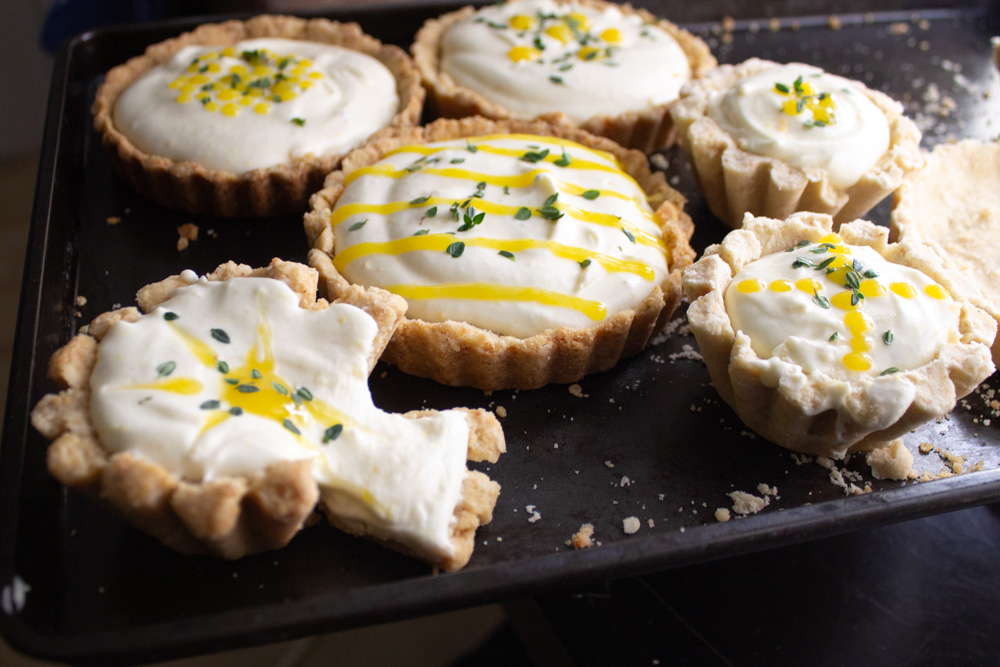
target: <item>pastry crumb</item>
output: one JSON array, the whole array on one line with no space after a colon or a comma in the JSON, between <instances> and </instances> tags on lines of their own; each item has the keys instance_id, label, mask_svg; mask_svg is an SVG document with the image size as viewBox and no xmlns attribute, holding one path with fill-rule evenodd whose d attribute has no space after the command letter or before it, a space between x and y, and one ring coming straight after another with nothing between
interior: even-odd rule
<instances>
[{"instance_id":1,"label":"pastry crumb","mask_svg":"<svg viewBox=\"0 0 1000 667\"><path fill-rule=\"evenodd\" d=\"M584 394L582 388L580 384L573 384L568 387L569 393L574 396L580 398L585 398L589 396L588 394Z\"/></svg>"},{"instance_id":2,"label":"pastry crumb","mask_svg":"<svg viewBox=\"0 0 1000 667\"><path fill-rule=\"evenodd\" d=\"M840 30L843 26L843 22L837 15L832 15L828 17L827 25L829 29L834 30Z\"/></svg>"},{"instance_id":3,"label":"pastry crumb","mask_svg":"<svg viewBox=\"0 0 1000 667\"><path fill-rule=\"evenodd\" d=\"M106 219L106 224L110 226L116 225L121 222L121 216L108 216Z\"/></svg>"},{"instance_id":4,"label":"pastry crumb","mask_svg":"<svg viewBox=\"0 0 1000 667\"><path fill-rule=\"evenodd\" d=\"M594 533L594 525L590 523L581 524L579 530L565 543L575 549L581 549L593 547L595 543L592 538Z\"/></svg>"},{"instance_id":5,"label":"pastry crumb","mask_svg":"<svg viewBox=\"0 0 1000 667\"><path fill-rule=\"evenodd\" d=\"M866 454L866 463L871 467L872 475L877 479L902 480L907 478L911 469L914 460L913 456L903 443L902 438L894 439L888 446L876 449Z\"/></svg>"},{"instance_id":6,"label":"pastry crumb","mask_svg":"<svg viewBox=\"0 0 1000 667\"><path fill-rule=\"evenodd\" d=\"M623 520L623 529L626 534L633 534L639 531L641 524L638 518L634 516L630 516Z\"/></svg>"},{"instance_id":7,"label":"pastry crumb","mask_svg":"<svg viewBox=\"0 0 1000 667\"><path fill-rule=\"evenodd\" d=\"M920 453L925 455L931 452L934 448L932 443L926 442L921 442L918 448Z\"/></svg>"},{"instance_id":8,"label":"pastry crumb","mask_svg":"<svg viewBox=\"0 0 1000 667\"><path fill-rule=\"evenodd\" d=\"M87 303L87 298L79 294L76 298L76 304L78 307L82 307L86 305Z\"/></svg>"},{"instance_id":9,"label":"pastry crumb","mask_svg":"<svg viewBox=\"0 0 1000 667\"><path fill-rule=\"evenodd\" d=\"M529 514L528 523L534 523L541 519L540 512L537 511L535 505L527 505L525 509Z\"/></svg>"},{"instance_id":10,"label":"pastry crumb","mask_svg":"<svg viewBox=\"0 0 1000 667\"><path fill-rule=\"evenodd\" d=\"M760 497L741 491L734 491L726 494L732 499L733 503L732 511L740 515L756 514L766 507L770 504L770 499L768 496Z\"/></svg>"},{"instance_id":11,"label":"pastry crumb","mask_svg":"<svg viewBox=\"0 0 1000 667\"><path fill-rule=\"evenodd\" d=\"M507 417L507 411L505 407L501 405L498 405L495 410L495 414L499 417L503 418Z\"/></svg>"},{"instance_id":12,"label":"pastry crumb","mask_svg":"<svg viewBox=\"0 0 1000 667\"><path fill-rule=\"evenodd\" d=\"M893 35L903 35L909 33L910 27L908 23L904 22L896 22L889 25L888 32Z\"/></svg>"},{"instance_id":13,"label":"pastry crumb","mask_svg":"<svg viewBox=\"0 0 1000 667\"><path fill-rule=\"evenodd\" d=\"M667 158L663 155L659 153L654 153L656 154L651 155L649 159L650 164L656 169L661 171L665 171L668 169L669 165Z\"/></svg>"},{"instance_id":14,"label":"pastry crumb","mask_svg":"<svg viewBox=\"0 0 1000 667\"><path fill-rule=\"evenodd\" d=\"M728 522L731 518L731 514L729 509L722 507L716 509L714 516L718 522Z\"/></svg>"},{"instance_id":15,"label":"pastry crumb","mask_svg":"<svg viewBox=\"0 0 1000 667\"><path fill-rule=\"evenodd\" d=\"M188 247L190 242L196 241L198 237L199 227L193 223L185 223L178 227L177 230L179 237L177 243L177 251L183 251Z\"/></svg>"}]
</instances>

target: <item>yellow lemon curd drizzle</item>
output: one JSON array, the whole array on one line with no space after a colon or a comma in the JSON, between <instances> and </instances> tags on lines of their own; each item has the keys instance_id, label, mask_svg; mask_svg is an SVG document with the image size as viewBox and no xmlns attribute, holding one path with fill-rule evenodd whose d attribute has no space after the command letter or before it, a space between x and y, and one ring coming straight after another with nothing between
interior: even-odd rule
<instances>
[{"instance_id":1,"label":"yellow lemon curd drizzle","mask_svg":"<svg viewBox=\"0 0 1000 667\"><path fill-rule=\"evenodd\" d=\"M662 239L615 215L585 211L561 202L555 202L554 207L569 217L583 222L616 228L628 228L639 244L660 249L664 254L668 251ZM374 213L385 216L404 210L414 208L424 209L434 206L450 206L457 200L453 198L439 197L430 197L425 200L421 199L419 204L403 201L399 201L382 204L352 203L339 207L332 212L330 219L331 226L336 226L351 216L360 213ZM502 215L513 217L520 207L500 204L477 198L473 200L476 210L487 214ZM538 214L536 208L532 214Z\"/></svg>"},{"instance_id":2,"label":"yellow lemon curd drizzle","mask_svg":"<svg viewBox=\"0 0 1000 667\"><path fill-rule=\"evenodd\" d=\"M649 266L640 262L624 260L584 249L566 245L553 241L529 239L503 239L479 237L471 237L463 241L467 247L480 247L511 252L518 252L530 249L544 249L558 257L578 262L588 259L599 264L608 272L626 272L635 274L648 281L655 280L655 271ZM419 236L412 236L385 242L375 242L361 243L349 246L334 256L334 265L341 273L347 265L360 258L374 254L400 255L408 252L423 251L444 251L459 237L449 234L428 234Z\"/></svg>"},{"instance_id":3,"label":"yellow lemon curd drizzle","mask_svg":"<svg viewBox=\"0 0 1000 667\"><path fill-rule=\"evenodd\" d=\"M620 169L620 165L616 157L609 152L584 146L576 142L558 137L515 133L510 134L495 134L467 137L466 141L476 149L488 152L498 151L497 154L518 156L523 155L524 151L533 149L505 149L478 143L501 140L516 140L523 141L529 144L550 144L569 149L581 150L611 162L614 167ZM388 152L384 157L404 152L415 152L429 155L444 150L459 148L462 146L432 146L416 144L398 148ZM561 154L554 155L557 160Z\"/></svg>"},{"instance_id":4,"label":"yellow lemon curd drizzle","mask_svg":"<svg viewBox=\"0 0 1000 667\"><path fill-rule=\"evenodd\" d=\"M450 283L435 285L390 285L382 288L409 300L452 299L494 301L531 301L542 305L573 309L583 314L593 321L600 321L606 317L607 309L603 303L566 295L541 288L526 286L509 286L478 282L470 283Z\"/></svg>"},{"instance_id":5,"label":"yellow lemon curd drizzle","mask_svg":"<svg viewBox=\"0 0 1000 667\"><path fill-rule=\"evenodd\" d=\"M182 377L172 378L167 377L157 380L153 382L136 384L126 386L125 389L145 389L163 391L184 395L193 395L198 393L203 389L203 385L198 381L192 378L186 378Z\"/></svg>"}]
</instances>

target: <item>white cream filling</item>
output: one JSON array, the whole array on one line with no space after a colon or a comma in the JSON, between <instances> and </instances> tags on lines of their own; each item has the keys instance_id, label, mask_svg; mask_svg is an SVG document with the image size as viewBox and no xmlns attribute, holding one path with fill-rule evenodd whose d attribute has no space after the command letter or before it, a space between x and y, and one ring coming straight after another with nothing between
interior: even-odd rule
<instances>
[{"instance_id":1,"label":"white cream filling","mask_svg":"<svg viewBox=\"0 0 1000 667\"><path fill-rule=\"evenodd\" d=\"M381 287L407 298L409 317L432 322L463 321L502 334L527 337L561 326L594 327L614 313L640 304L668 275L667 255L655 216L640 186L622 170L613 156L556 138L518 135L497 135L399 148L376 164L354 171L331 216L336 248L335 266L350 282Z\"/></svg>"},{"instance_id":2,"label":"white cream filling","mask_svg":"<svg viewBox=\"0 0 1000 667\"><path fill-rule=\"evenodd\" d=\"M674 101L691 74L687 57L674 38L662 28L612 7L602 9L548 0L529 0L485 7L450 27L441 43L441 71L456 82L523 118L561 111L577 124L598 115L616 116L629 111L641 111Z\"/></svg>"},{"instance_id":3,"label":"white cream filling","mask_svg":"<svg viewBox=\"0 0 1000 667\"><path fill-rule=\"evenodd\" d=\"M827 247L812 244L760 258L737 272L726 292L725 305L734 329L746 334L756 355L763 360L758 366L765 384L776 387L781 375L797 367L805 375L821 374L846 381L885 376L919 367L931 361L943 344L958 341L960 306L934 280L918 270L888 262L871 247L844 245L832 234ZM793 268L793 264L803 260L812 264ZM861 271L847 270L856 265Z\"/></svg>"},{"instance_id":4,"label":"white cream filling","mask_svg":"<svg viewBox=\"0 0 1000 667\"><path fill-rule=\"evenodd\" d=\"M858 84L815 67L794 63L766 70L741 80L727 90L715 92L709 101L708 114L722 129L733 137L743 151L776 159L796 168L816 168L824 170L833 186L845 188L855 184L889 148L890 134L885 115L865 94ZM809 87L796 89L795 83L799 78ZM789 92L782 93L775 85L785 86ZM827 94L832 103L819 98Z\"/></svg>"},{"instance_id":5,"label":"white cream filling","mask_svg":"<svg viewBox=\"0 0 1000 667\"><path fill-rule=\"evenodd\" d=\"M338 303L317 311L300 309L297 296L282 282L261 278L237 278L222 282L202 280L178 290L174 297L134 323L117 322L100 343L98 358L91 380L91 415L102 442L112 452L128 451L190 481L257 473L277 461L310 459L324 498L340 497L337 507L378 527L383 534L442 553L451 553L450 531L466 471L468 427L464 414L450 410L414 419L383 412L373 405L367 383L367 361L377 329L376 322L359 308Z\"/></svg>"},{"instance_id":6,"label":"white cream filling","mask_svg":"<svg viewBox=\"0 0 1000 667\"><path fill-rule=\"evenodd\" d=\"M223 51L221 47L188 46L179 51L167 62L150 70L127 88L115 102L114 125L142 151L181 161L194 161L210 169L239 173L285 163L309 155L324 156L344 153L390 122L400 106L393 74L376 59L356 51L332 45L284 39L270 38L243 41ZM244 52L269 50L267 61L242 58ZM292 73L303 58L309 64ZM274 89L283 76L286 83ZM238 79L230 78L235 69ZM218 57L204 57L214 52Z\"/></svg>"}]
</instances>

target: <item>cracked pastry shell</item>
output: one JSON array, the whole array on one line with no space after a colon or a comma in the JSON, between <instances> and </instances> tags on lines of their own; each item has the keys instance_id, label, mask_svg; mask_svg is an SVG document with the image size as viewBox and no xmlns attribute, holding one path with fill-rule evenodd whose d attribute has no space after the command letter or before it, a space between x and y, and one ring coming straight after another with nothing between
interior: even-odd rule
<instances>
[{"instance_id":1,"label":"cracked pastry shell","mask_svg":"<svg viewBox=\"0 0 1000 667\"><path fill-rule=\"evenodd\" d=\"M138 308L128 307L100 315L50 358L49 375L63 390L43 397L30 414L33 426L52 442L47 451L47 469L58 482L102 503L163 544L181 553L202 553L232 559L285 546L310 519L322 494L309 459L278 461L251 475L221 475L202 481L187 480L150 459L126 451L112 453L101 442L90 413L90 383L101 341L117 321L134 322L142 315ZM450 572L465 565L473 552L475 529L490 521L500 487L479 471L467 471L451 529L452 555L443 555L386 538L362 519L350 513L341 516L330 510L333 500L324 497L320 506L332 524L347 532L372 538L391 548L425 560ZM332 304L316 298L317 272L303 265L274 259L268 267L253 269L229 261L205 277L212 282L244 277L264 277L284 282L298 296L300 309L321 311ZM367 364L370 373L405 309L405 301L380 289L354 287L346 291L338 302L362 308L379 326ZM461 409L469 428L468 460L495 462L504 449L503 433L497 419L487 411ZM142 288L136 296L142 312L150 312L189 283L177 275ZM424 410L404 414L408 418L422 417Z\"/></svg>"},{"instance_id":2,"label":"cracked pastry shell","mask_svg":"<svg viewBox=\"0 0 1000 667\"><path fill-rule=\"evenodd\" d=\"M142 151L114 125L114 106L120 94L147 71L169 60L176 52L189 45L224 46L255 38L281 38L335 45L373 57L382 63L394 77L400 105L389 126L411 127L419 121L425 94L409 56L397 47L384 44L364 33L356 23L340 23L324 19L304 19L288 16L263 15L246 20L203 25L177 37L149 46L144 53L110 70L98 90L92 107L93 123L117 173L139 193L165 207L188 213L228 218L239 217L264 217L306 210L309 196L320 188L326 175L338 166L343 155L307 156L285 163L240 173L207 168L195 162L176 160Z\"/></svg>"},{"instance_id":3,"label":"cracked pastry shell","mask_svg":"<svg viewBox=\"0 0 1000 667\"><path fill-rule=\"evenodd\" d=\"M721 398L733 408L742 421L763 437L792 451L838 458L855 451L868 451L882 447L924 422L943 416L995 370L988 351L997 331L992 318L960 296L952 295L960 305L959 341L942 345L931 360L920 367L845 385L823 373L797 373L795 379L784 373L775 385L765 383L754 364L760 360L744 331L734 331L723 297L735 274L748 264L764 256L782 252L804 240L815 243L833 230L833 219L826 214L795 213L784 221L747 215L742 228L729 233L721 243L708 247L702 257L684 272L684 290L691 303L686 313L713 383ZM888 244L888 229L860 220L841 225L839 233L845 244L870 247L889 262L918 269L940 283L945 272L937 256L924 245L910 242ZM907 382L915 389L911 400L899 414L878 399L880 383ZM830 407L824 403L833 393L847 391L841 405Z\"/></svg>"},{"instance_id":4,"label":"cracked pastry shell","mask_svg":"<svg viewBox=\"0 0 1000 667\"><path fill-rule=\"evenodd\" d=\"M493 119L524 119L521 115L487 99L478 92L457 84L452 77L440 70L441 44L444 36L453 25L476 12L478 7L469 6L427 21L416 34L411 50L415 65L429 94L428 105L439 117L454 118L478 115ZM674 101L641 111L631 111L618 115L596 115L576 125L558 111L538 117L554 123L566 123L597 135L609 138L622 146L639 150L649 154L673 145L677 134L669 111ZM655 24L670 34L686 55L693 80L717 65L706 42L666 20L658 17L643 9L595 0L567 0L566 4L570 4L599 9L615 7L625 14L638 15L643 21Z\"/></svg>"},{"instance_id":5,"label":"cracked pastry shell","mask_svg":"<svg viewBox=\"0 0 1000 667\"><path fill-rule=\"evenodd\" d=\"M375 163L390 151L403 146L470 137L513 133L558 137L613 154L624 169L646 192L662 231L662 239L669 253L668 274L638 306L611 314L598 325L591 328L559 327L525 338L499 334L461 321L430 322L405 317L388 345L382 359L413 375L430 378L445 385L470 386L485 390L509 388L537 388L549 383L571 383L586 375L610 369L622 359L640 352L665 325L681 299L681 270L693 260L695 254L688 243L695 227L683 209L685 198L668 185L662 172L650 172L645 154L624 149L608 140L572 127L552 125L543 121L493 121L478 117L458 119L441 119L424 127L383 131L368 145L347 155L340 170L330 173L324 188L312 198L313 209L304 218L305 229L312 248L308 262L321 273L321 292L333 300L352 286L334 267L335 239L329 220L351 171Z\"/></svg>"},{"instance_id":6,"label":"cracked pastry shell","mask_svg":"<svg viewBox=\"0 0 1000 667\"><path fill-rule=\"evenodd\" d=\"M825 171L816 167L796 168L778 159L743 151L735 139L708 115L708 106L713 95L725 91L745 78L778 66L775 62L752 58L738 65L722 65L687 85L671 111L678 133L678 138L711 211L728 226L738 229L745 213L781 219L797 211L810 211L832 215L835 225L861 217L899 186L904 174L920 168L924 164L919 147L921 135L915 124L903 115L902 106L886 95L853 82L886 117L889 131L889 148L854 185L844 188L833 185Z\"/></svg>"}]
</instances>

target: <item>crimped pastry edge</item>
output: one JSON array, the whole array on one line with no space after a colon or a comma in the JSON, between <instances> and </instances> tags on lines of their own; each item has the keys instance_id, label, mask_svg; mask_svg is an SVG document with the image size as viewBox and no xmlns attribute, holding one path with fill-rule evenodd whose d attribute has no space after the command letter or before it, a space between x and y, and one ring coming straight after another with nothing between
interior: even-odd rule
<instances>
[{"instance_id":1,"label":"crimped pastry edge","mask_svg":"<svg viewBox=\"0 0 1000 667\"><path fill-rule=\"evenodd\" d=\"M724 295L735 274L747 264L763 256L784 250L802 240L816 242L833 229L834 221L830 215L801 212L782 220L747 215L742 228L729 233L721 243L708 247L700 260L684 271L684 290L690 302L687 315L715 388L745 424L769 440L790 450L841 459L850 452L877 449L925 422L945 414L995 370L988 350L996 334L996 321L961 295L952 294L961 305L959 342L944 345L933 360L919 368L873 379L870 383L851 383L844 409L829 409L818 413L816 408L838 382L824 375L806 376L799 386L781 382L775 387L765 386L752 363L759 360L743 331L734 331L725 308ZM912 242L888 244L888 231L862 219L843 224L839 232L846 243L869 246L891 262L915 268L939 281L947 275L937 255L924 245ZM915 397L902 415L893 419L873 397L871 388L883 382L910 382L915 389Z\"/></svg>"},{"instance_id":2,"label":"crimped pastry edge","mask_svg":"<svg viewBox=\"0 0 1000 667\"><path fill-rule=\"evenodd\" d=\"M450 26L480 9L471 5L458 10L426 21L416 34L411 50L415 65L429 94L428 105L439 117L458 118L478 115L497 120L520 118L517 114L487 99L477 92L459 85L448 75L440 71L440 42ZM574 126L594 134L608 138L625 147L640 150L647 154L670 147L676 141L676 133L670 111L673 101L647 110L627 112L617 116L595 116L576 126L560 112L541 116L551 121ZM692 79L699 77L717 64L707 44L702 40L665 19L657 17L644 9L596 0L565 0L565 4L573 4L600 9L613 6L627 14L636 14L645 21L655 23L673 37L687 56L692 72Z\"/></svg>"},{"instance_id":3,"label":"crimped pastry edge","mask_svg":"<svg viewBox=\"0 0 1000 667\"><path fill-rule=\"evenodd\" d=\"M685 198L668 185L662 172L650 172L644 153L619 147L616 143L570 126L551 124L543 120L523 121L514 120L494 121L477 116L460 119L441 119L424 127L381 131L370 144L347 155L339 171L332 172L319 192L311 199L313 208L303 219L310 245L309 264L320 271L320 293L334 299L351 285L333 266L334 236L329 224L330 214L344 188L344 179L353 169L372 164L397 147L480 135L518 133L559 137L614 154L624 168L646 192L662 224L663 236L670 253L669 274L638 307L618 312L594 328L556 328L528 338L505 336L462 322L448 321L435 324L405 317L382 358L410 374L427 377L446 385L474 387L485 390L510 388L529 389L552 383L572 383L586 375L610 369L624 358L642 350L652 336L661 331L681 299L680 274L696 255L688 243L695 227L683 209Z\"/></svg>"},{"instance_id":4,"label":"crimped pastry edge","mask_svg":"<svg viewBox=\"0 0 1000 667\"><path fill-rule=\"evenodd\" d=\"M94 126L117 173L139 193L165 207L189 213L227 218L244 217L266 217L306 210L309 196L320 187L326 175L338 166L343 155L319 156L309 155L288 163L242 173L208 169L192 161L176 161L166 157L148 154L138 148L115 127L113 120L114 105L121 92L149 69L165 62L183 47L191 45L228 45L242 40L261 37L276 37L319 42L348 48L376 58L391 71L396 80L400 106L389 127L409 127L419 122L425 95L419 76L406 52L392 45L385 45L363 32L356 23L340 23L321 18L307 20L290 16L262 15L246 20L202 25L177 37L149 46L143 55L135 57L109 71L97 92L92 108Z\"/></svg>"},{"instance_id":5,"label":"crimped pastry edge","mask_svg":"<svg viewBox=\"0 0 1000 667\"><path fill-rule=\"evenodd\" d=\"M869 89L859 82L855 82L887 118L890 134L890 146L875 165L849 188L838 188L831 183L825 171L818 168L798 169L774 158L753 154L740 149L735 139L720 127L706 112L711 95L725 90L740 80L781 64L752 57L739 65L722 65L682 88L681 97L671 111L681 144L707 202L714 215L730 227L738 229L745 213L781 219L797 211L811 211L832 215L835 225L861 217L899 186L904 174L920 169L924 161L919 148L921 135L915 124L903 115L902 106L883 93Z\"/></svg>"},{"instance_id":6,"label":"crimped pastry edge","mask_svg":"<svg viewBox=\"0 0 1000 667\"><path fill-rule=\"evenodd\" d=\"M206 482L187 482L156 464L124 452L111 454L102 447L89 415L90 377L97 358L99 342L117 321L137 321L141 310L132 306L102 314L50 358L49 375L64 390L44 396L30 413L33 426L52 442L47 453L47 468L57 481L95 499L165 545L183 554L206 553L229 560L285 546L311 518L322 495L308 460L277 462L256 475L222 477ZM423 552L390 540L381 540L386 546L425 560L449 572L465 566L473 550L475 529L489 522L501 487L480 472L467 471L463 484L463 498L455 510L451 553ZM301 264L274 259L269 266L258 269L228 261L206 276L212 282L238 277L269 277L284 282L299 295L301 308L322 311L331 304L316 297L318 272ZM364 310L376 320L380 331L369 364L370 371L406 308L404 300L381 289L352 286L337 303L349 303ZM468 460L496 462L505 449L504 434L495 416L487 411L462 409L469 427ZM146 312L172 297L176 289L188 284L176 275L142 288L136 298ZM373 534L365 525L338 521L326 512L332 523L350 533L365 536ZM410 412L407 417L418 417L427 412Z\"/></svg>"}]
</instances>

